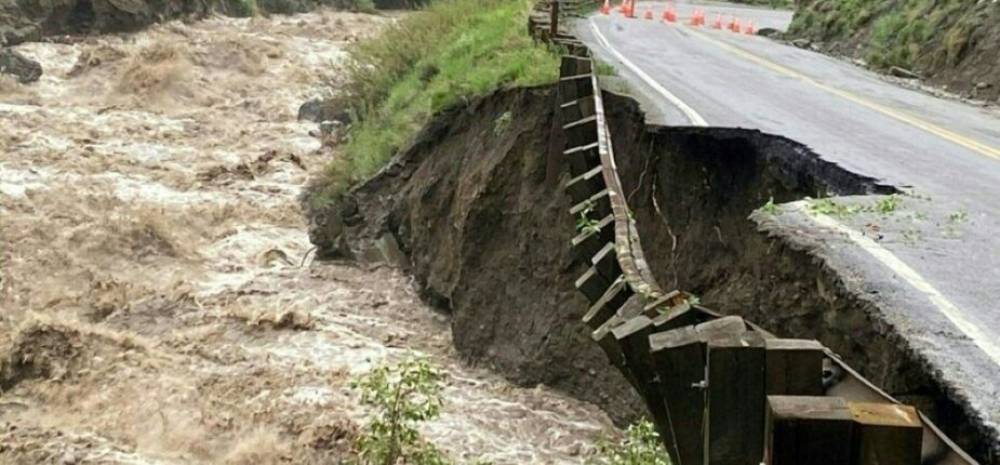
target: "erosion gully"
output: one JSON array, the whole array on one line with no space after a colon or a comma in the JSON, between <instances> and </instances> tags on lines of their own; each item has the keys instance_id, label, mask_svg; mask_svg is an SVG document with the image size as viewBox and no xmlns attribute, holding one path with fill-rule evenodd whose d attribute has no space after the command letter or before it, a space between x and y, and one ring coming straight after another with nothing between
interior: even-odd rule
<instances>
[{"instance_id":1,"label":"erosion gully","mask_svg":"<svg viewBox=\"0 0 1000 465\"><path fill-rule=\"evenodd\" d=\"M344 46L392 20L388 17L319 10L309 14L242 19L213 18L190 24L170 22L137 33L18 45L17 50L43 64L45 75L31 86L0 79L0 233L3 239L0 347L0 462L17 464L328 463L347 454L349 438L367 413L348 383L375 364L411 353L424 354L447 371L444 414L422 428L427 437L458 460L486 459L498 463L581 463L595 437L615 429L599 408L541 387L516 387L483 368L464 363L453 348L448 317L422 304L409 277L390 268L314 261L297 197L306 179L338 153L316 137L316 124L295 120L299 104L338 85Z\"/></svg>"}]
</instances>

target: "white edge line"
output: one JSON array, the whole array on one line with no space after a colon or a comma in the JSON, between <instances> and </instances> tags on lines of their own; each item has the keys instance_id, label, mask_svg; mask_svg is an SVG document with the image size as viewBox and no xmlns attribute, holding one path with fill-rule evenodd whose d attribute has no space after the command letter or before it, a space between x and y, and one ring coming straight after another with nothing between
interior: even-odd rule
<instances>
[{"instance_id":1,"label":"white edge line","mask_svg":"<svg viewBox=\"0 0 1000 465\"><path fill-rule=\"evenodd\" d=\"M925 295L938 310L962 332L966 334L995 363L1000 364L1000 347L996 344L977 326L966 318L961 309L952 303L917 272L889 251L866 236L826 215L808 211L806 201L798 201L790 204L820 225L834 230L845 235L852 241L904 280L911 286ZM610 45L591 17L589 22L594 33L600 44L641 79L645 83L682 111L694 126L707 126L707 122L692 108L666 89Z\"/></svg>"},{"instance_id":2,"label":"white edge line","mask_svg":"<svg viewBox=\"0 0 1000 465\"><path fill-rule=\"evenodd\" d=\"M829 228L845 235L852 241L904 280L911 286L926 296L937 309L961 331L965 334L996 363L1000 365L1000 347L974 323L968 320L960 309L952 303L917 272L889 251L865 235L842 224L829 216L820 213L809 211L806 201L798 201L788 204L800 211L821 226Z\"/></svg>"},{"instance_id":3,"label":"white edge line","mask_svg":"<svg viewBox=\"0 0 1000 465\"><path fill-rule=\"evenodd\" d=\"M612 47L592 19L588 20L594 33L600 44L631 71L635 74L646 84L665 98L682 112L692 125L697 126L708 126L706 120L692 108L657 82L633 63Z\"/></svg>"}]
</instances>

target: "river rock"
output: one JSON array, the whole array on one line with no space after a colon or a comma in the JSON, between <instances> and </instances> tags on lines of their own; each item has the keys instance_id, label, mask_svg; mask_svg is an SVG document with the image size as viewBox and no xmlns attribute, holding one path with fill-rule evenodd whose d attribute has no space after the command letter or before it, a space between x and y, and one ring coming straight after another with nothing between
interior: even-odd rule
<instances>
[{"instance_id":1,"label":"river rock","mask_svg":"<svg viewBox=\"0 0 1000 465\"><path fill-rule=\"evenodd\" d=\"M316 98L308 101L301 105L298 112L298 119L320 123L327 121L336 121L344 125L350 124L351 118L349 112L338 108L337 103L330 99L324 99Z\"/></svg>"},{"instance_id":2,"label":"river rock","mask_svg":"<svg viewBox=\"0 0 1000 465\"><path fill-rule=\"evenodd\" d=\"M43 72L41 65L37 62L26 57L13 49L5 48L0 50L0 73L13 75L20 83L24 84L36 81L40 78Z\"/></svg>"},{"instance_id":3,"label":"river rock","mask_svg":"<svg viewBox=\"0 0 1000 465\"><path fill-rule=\"evenodd\" d=\"M779 30L774 28L765 27L761 28L757 31L757 35L770 38L780 39L783 33Z\"/></svg>"},{"instance_id":4,"label":"river rock","mask_svg":"<svg viewBox=\"0 0 1000 465\"><path fill-rule=\"evenodd\" d=\"M810 46L811 42L809 39L801 38L790 41L793 45L799 48L806 48Z\"/></svg>"}]
</instances>

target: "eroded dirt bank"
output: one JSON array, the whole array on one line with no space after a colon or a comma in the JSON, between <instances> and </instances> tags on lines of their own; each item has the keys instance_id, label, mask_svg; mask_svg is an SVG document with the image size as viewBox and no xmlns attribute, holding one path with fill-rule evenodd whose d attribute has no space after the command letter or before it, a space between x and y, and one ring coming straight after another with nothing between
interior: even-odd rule
<instances>
[{"instance_id":1,"label":"eroded dirt bank","mask_svg":"<svg viewBox=\"0 0 1000 465\"><path fill-rule=\"evenodd\" d=\"M376 178L352 192L351 198L337 210L315 210L309 213L313 219L312 240L328 253L348 252L362 259L394 258L379 252L398 246L430 302L451 313L455 347L467 358L490 365L520 384L545 383L602 406L619 421L634 420L640 411L640 400L617 371L610 369L605 357L579 322L588 304L572 284L581 271L567 246L574 233L574 220L567 213L570 204L557 179L547 180L548 150L562 146L550 131L554 116L554 93L549 87L503 91L440 116Z\"/></svg>"},{"instance_id":2,"label":"eroded dirt bank","mask_svg":"<svg viewBox=\"0 0 1000 465\"><path fill-rule=\"evenodd\" d=\"M642 119L615 117L616 153L630 153L632 157L619 157L619 171L637 221L645 250L657 251L646 255L658 281L668 287L688 290L701 296L702 303L723 313L743 316L783 336L814 338L828 346L875 384L903 402L917 406L964 449L988 464L991 446L974 410L950 392L938 374L911 350L909 344L882 315L876 293L850 275L831 270L813 248L802 245L795 237L808 231L784 231L769 227L769 212L759 209L769 202L782 203L813 197L895 193L895 189L822 161L806 147L783 138L741 129L638 127L634 122ZM877 235L881 218L868 223L868 233ZM624 106L622 113L635 112Z\"/></svg>"},{"instance_id":3,"label":"eroded dirt bank","mask_svg":"<svg viewBox=\"0 0 1000 465\"><path fill-rule=\"evenodd\" d=\"M0 232L2 239L0 314L0 462L13 464L166 463L334 463L349 454L348 443L366 412L347 383L353 376L410 351L425 354L448 372L444 414L424 428L426 436L457 459L485 458L496 463L581 463L590 443L611 424L599 409L540 387L517 388L485 370L464 365L452 347L448 319L420 302L410 277L388 268L314 262L297 198L308 176L337 155L310 134L316 125L295 120L299 105L337 81L344 43L376 30L386 18L321 11L297 16L244 19L214 18L194 24L167 23L133 35L89 38L77 44L25 43L16 49L41 62L47 71L40 81L26 87L6 78L0 82Z\"/></svg>"},{"instance_id":4,"label":"eroded dirt bank","mask_svg":"<svg viewBox=\"0 0 1000 465\"><path fill-rule=\"evenodd\" d=\"M618 420L628 421L641 409L635 396L589 339L579 319L587 304L572 287L581 270L571 255L569 243L577 225L568 213L570 202L546 168L555 165L560 183L566 180L563 163L549 164L549 148L561 146L552 130L552 89L541 88L502 92L443 115L382 174L356 190L339 211L314 210L313 240L329 253L348 253L363 259L389 259L410 263L427 299L450 312L456 345L461 354L493 365L515 381L544 382L602 406ZM849 363L900 400L919 406L964 448L981 458L989 456L973 419L879 317L879 311L850 280L827 268L813 252L765 231L766 213L747 218L771 199L776 203L833 195L890 194L897 190L825 162L795 141L747 130L711 128L649 128L634 101L605 93L620 175L637 219L647 258L663 287L684 289L700 295L703 303L725 313L740 314L784 336L816 338L842 355Z\"/></svg>"}]
</instances>

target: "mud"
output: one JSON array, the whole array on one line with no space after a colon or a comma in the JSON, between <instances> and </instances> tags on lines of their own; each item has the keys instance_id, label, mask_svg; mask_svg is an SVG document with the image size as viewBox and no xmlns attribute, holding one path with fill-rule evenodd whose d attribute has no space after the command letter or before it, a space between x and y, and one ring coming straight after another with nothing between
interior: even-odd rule
<instances>
[{"instance_id":1,"label":"mud","mask_svg":"<svg viewBox=\"0 0 1000 465\"><path fill-rule=\"evenodd\" d=\"M451 313L456 348L466 357L494 367L516 382L542 382L601 406L620 422L627 422L643 411L636 397L589 339L579 319L588 306L572 285L581 271L570 254L569 240L576 227L568 211L571 202L558 185L568 179L563 167L548 173L548 166L564 167L550 149L561 146L552 133L553 90L540 88L502 92L444 113L380 175L351 192L336 210L311 211L313 239L325 254L345 254L364 259L399 261L410 264L427 300ZM826 267L815 252L767 229L767 213L755 212L771 200L777 204L813 197L897 193L896 189L828 163L799 143L780 137L742 129L647 127L635 101L606 93L605 97L620 177L637 220L646 256L661 286L694 292L707 307L744 316L786 337L817 338L875 383L903 401L921 407L953 440L988 464L988 452L975 428L975 417L956 400L890 326L881 319L876 304L848 278ZM499 131L495 122L513 114L511 126Z\"/></svg>"},{"instance_id":2,"label":"mud","mask_svg":"<svg viewBox=\"0 0 1000 465\"><path fill-rule=\"evenodd\" d=\"M322 10L300 15L163 23L136 34L94 37L70 43L26 43L14 48L42 64L46 71L38 82L26 86L8 78L0 81L0 277L0 462L13 464L334 463L351 455L349 444L367 412L348 382L375 364L413 352L426 355L447 372L444 415L422 427L425 436L458 460L486 459L498 463L581 463L597 435L614 431L605 413L544 387L516 387L483 368L466 365L452 347L449 317L422 304L411 277L390 268L315 261L297 199L306 180L338 152L321 144L316 124L296 121L299 105L337 86L344 46L378 29L388 18Z\"/></svg>"},{"instance_id":3,"label":"mud","mask_svg":"<svg viewBox=\"0 0 1000 465\"><path fill-rule=\"evenodd\" d=\"M549 151L562 145L549 134L555 118L553 90L545 87L504 91L451 110L435 119L381 174L353 191L337 210L311 210L313 240L327 256L348 254L363 259L397 259L409 264L427 300L450 314L455 346L464 357L493 368L519 384L543 383L601 406L621 424L636 419L641 411L640 399L592 341L580 321L588 303L572 284L582 270L568 247L575 225L568 212L569 201L558 179L547 174ZM382 253L396 243L401 254Z\"/></svg>"},{"instance_id":4,"label":"mud","mask_svg":"<svg viewBox=\"0 0 1000 465\"><path fill-rule=\"evenodd\" d=\"M795 240L796 233L769 227L769 213L757 210L770 201L778 204L807 198L896 193L896 189L852 173L822 160L807 148L784 138L747 130L714 128L644 128L631 123L642 119L615 117L616 153L628 153L634 156L619 158L619 172L636 217L644 249L661 252L646 254L657 281L666 287L684 289L699 295L703 304L722 313L741 315L783 336L819 339L867 378L899 400L922 409L952 440L983 463L990 463L990 447L979 428L975 411L952 393L929 365L911 350L908 342L881 316L877 296L852 277L830 269L814 251Z\"/></svg>"}]
</instances>

